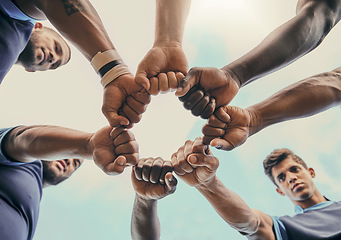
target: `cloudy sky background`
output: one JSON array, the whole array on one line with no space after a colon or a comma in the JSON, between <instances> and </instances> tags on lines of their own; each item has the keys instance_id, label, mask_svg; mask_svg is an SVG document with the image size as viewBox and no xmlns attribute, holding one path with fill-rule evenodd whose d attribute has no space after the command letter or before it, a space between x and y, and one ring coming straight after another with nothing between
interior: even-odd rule
<instances>
[{"instance_id":1,"label":"cloudy sky background","mask_svg":"<svg viewBox=\"0 0 341 240\"><path fill-rule=\"evenodd\" d=\"M262 161L273 149L286 147L291 149L305 160L317 173L316 183L322 193L334 200L341 200L340 173L341 164L340 149L340 108L336 107L315 116L272 126L251 137L244 145L230 152L212 150L220 160L218 176L226 186L237 193L253 208L259 209L271 215L294 214L291 202L277 194L273 185L263 173ZM69 127L92 133L108 123L101 113L102 91L99 79L87 61L73 46L72 58L69 64L53 72L28 73L18 66L14 66L1 85L0 90L1 127L20 125L47 124ZM134 194L130 181L130 167L121 176L106 176L92 161L87 161L69 180L58 186L45 189L42 201L40 217L35 237L36 240L113 239L130 239L130 220ZM183 45L190 67L199 66L221 67L238 58L254 47L271 31L295 15L296 1L248 0L193 0L184 35ZM179 180L177 190L173 195L161 200L158 207L162 233L161 240L190 239L205 240L212 239L245 239L226 224L199 192ZM201 136L201 128L205 121L196 118L184 109L172 92L154 97L141 122L134 127L133 131L139 143L141 157L162 157L166 159L189 139ZM154 36L155 3L151 0L147 1L130 0L118 1L93 0L93 4L99 13L115 46L132 72L136 71L137 65L152 45ZM263 100L284 87L307 77L339 67L341 51L339 45L341 37L341 26L337 25L316 50L287 67L242 88L231 104L241 107L246 107Z\"/></svg>"}]
</instances>

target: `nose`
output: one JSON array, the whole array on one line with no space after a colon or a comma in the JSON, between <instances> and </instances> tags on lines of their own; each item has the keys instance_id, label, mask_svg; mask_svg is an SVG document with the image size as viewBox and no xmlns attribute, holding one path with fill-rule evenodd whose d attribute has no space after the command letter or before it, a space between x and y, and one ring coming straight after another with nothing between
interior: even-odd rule
<instances>
[{"instance_id":1,"label":"nose","mask_svg":"<svg viewBox=\"0 0 341 240\"><path fill-rule=\"evenodd\" d=\"M48 58L48 62L52 64L56 62L56 58L54 53L51 51L49 54Z\"/></svg>"},{"instance_id":2,"label":"nose","mask_svg":"<svg viewBox=\"0 0 341 240\"><path fill-rule=\"evenodd\" d=\"M290 173L286 175L288 176L287 177L290 184L294 183L297 179L297 178L296 174Z\"/></svg>"}]
</instances>

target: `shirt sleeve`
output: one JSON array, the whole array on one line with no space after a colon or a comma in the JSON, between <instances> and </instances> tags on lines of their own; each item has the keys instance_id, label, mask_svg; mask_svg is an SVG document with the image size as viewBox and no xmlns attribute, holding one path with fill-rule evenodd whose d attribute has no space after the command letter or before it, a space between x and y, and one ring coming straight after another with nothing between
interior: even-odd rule
<instances>
[{"instance_id":1,"label":"shirt sleeve","mask_svg":"<svg viewBox=\"0 0 341 240\"><path fill-rule=\"evenodd\" d=\"M279 217L275 216L271 216L271 217L273 221L273 230L275 234L276 240L288 240L288 239L285 226L284 225L280 220Z\"/></svg>"},{"instance_id":2,"label":"shirt sleeve","mask_svg":"<svg viewBox=\"0 0 341 240\"><path fill-rule=\"evenodd\" d=\"M24 164L26 163L21 162L17 162L13 161L5 156L3 152L3 141L6 135L12 130L17 127L14 127L10 128L6 128L0 129L0 164L4 165L8 165L15 166Z\"/></svg>"}]
</instances>

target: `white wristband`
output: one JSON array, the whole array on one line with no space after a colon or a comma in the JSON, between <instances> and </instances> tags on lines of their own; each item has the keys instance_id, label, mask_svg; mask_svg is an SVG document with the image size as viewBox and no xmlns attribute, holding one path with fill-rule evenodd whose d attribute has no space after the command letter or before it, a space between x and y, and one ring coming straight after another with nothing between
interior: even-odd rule
<instances>
[{"instance_id":1,"label":"white wristband","mask_svg":"<svg viewBox=\"0 0 341 240\"><path fill-rule=\"evenodd\" d=\"M104 52L98 52L91 60L91 64L95 70L101 77L101 82L103 86L104 87L122 75L130 72L128 68L123 62L118 53L115 49L111 49Z\"/></svg>"}]
</instances>

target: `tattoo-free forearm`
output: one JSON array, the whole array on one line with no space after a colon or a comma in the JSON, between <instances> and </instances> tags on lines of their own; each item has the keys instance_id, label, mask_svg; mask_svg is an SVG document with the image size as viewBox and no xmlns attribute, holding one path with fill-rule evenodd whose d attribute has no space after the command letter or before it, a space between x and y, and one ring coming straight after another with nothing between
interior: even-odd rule
<instances>
[{"instance_id":1,"label":"tattoo-free forearm","mask_svg":"<svg viewBox=\"0 0 341 240\"><path fill-rule=\"evenodd\" d=\"M86 133L72 129L55 126L35 125L37 126L20 126L12 130L6 137L4 143L4 151L8 157L14 160L22 162L29 162L38 159L51 160L55 160L67 158L83 158L92 159L92 153L89 146L89 140L92 134Z\"/></svg>"},{"instance_id":2,"label":"tattoo-free forearm","mask_svg":"<svg viewBox=\"0 0 341 240\"><path fill-rule=\"evenodd\" d=\"M322 42L324 38L340 19L341 15L341 0L323 0L319 1L311 0L301 0L298 4L296 16L272 32L256 47L245 55L233 62L222 68L239 81L240 86L245 85L261 77L279 69L289 64L317 47Z\"/></svg>"},{"instance_id":3,"label":"tattoo-free forearm","mask_svg":"<svg viewBox=\"0 0 341 240\"><path fill-rule=\"evenodd\" d=\"M171 0L173 1L165 0L156 0L156 18L155 39L154 46L157 45L167 43L167 44L171 42L176 44L181 45L182 41L183 31L184 33L184 27L190 8L191 0Z\"/></svg>"},{"instance_id":4,"label":"tattoo-free forearm","mask_svg":"<svg viewBox=\"0 0 341 240\"><path fill-rule=\"evenodd\" d=\"M273 124L292 119L310 116L328 109L334 106L341 104L341 67L332 71L316 75L291 85L275 94L269 98L259 103L247 108L253 119L251 122L250 131L251 129L250 136L264 128Z\"/></svg>"},{"instance_id":5,"label":"tattoo-free forearm","mask_svg":"<svg viewBox=\"0 0 341 240\"><path fill-rule=\"evenodd\" d=\"M160 239L160 225L159 220L157 214L157 200L147 200L142 198L136 194L133 208L131 224L131 233L132 239L137 240L156 240Z\"/></svg>"},{"instance_id":6,"label":"tattoo-free forearm","mask_svg":"<svg viewBox=\"0 0 341 240\"><path fill-rule=\"evenodd\" d=\"M38 0L37 5L39 8L46 16L49 20L58 30L65 37L69 40L82 52L85 57L89 60L99 51L105 51L111 49L115 49L96 11L90 2L86 0L58 0L54 1L46 0Z\"/></svg>"}]
</instances>

